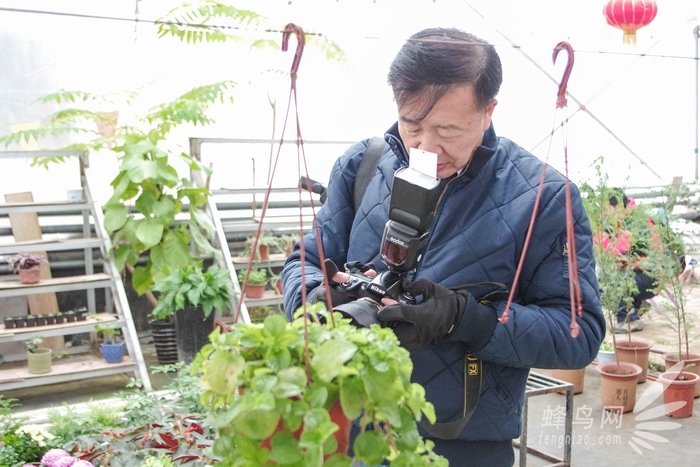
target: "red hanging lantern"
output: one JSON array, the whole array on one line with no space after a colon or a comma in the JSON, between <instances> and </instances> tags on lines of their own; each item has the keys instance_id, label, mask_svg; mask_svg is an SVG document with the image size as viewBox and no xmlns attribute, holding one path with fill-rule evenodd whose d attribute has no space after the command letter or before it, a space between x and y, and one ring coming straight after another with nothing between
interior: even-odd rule
<instances>
[{"instance_id":1,"label":"red hanging lantern","mask_svg":"<svg viewBox=\"0 0 700 467\"><path fill-rule=\"evenodd\" d=\"M636 44L636 31L641 28L651 23L657 13L657 5L655 0L610 0L604 8L603 12L609 25L623 30L623 43L628 44Z\"/></svg>"}]
</instances>

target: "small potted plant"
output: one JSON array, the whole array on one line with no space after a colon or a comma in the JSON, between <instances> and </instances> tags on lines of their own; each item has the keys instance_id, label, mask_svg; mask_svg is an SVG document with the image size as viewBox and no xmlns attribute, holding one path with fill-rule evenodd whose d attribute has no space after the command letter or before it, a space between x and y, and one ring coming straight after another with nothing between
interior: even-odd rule
<instances>
[{"instance_id":1,"label":"small potted plant","mask_svg":"<svg viewBox=\"0 0 700 467\"><path fill-rule=\"evenodd\" d=\"M43 336L36 336L24 341L27 348L27 354L28 372L34 374L43 374L51 371L52 363L52 349L39 347L43 342Z\"/></svg>"},{"instance_id":2,"label":"small potted plant","mask_svg":"<svg viewBox=\"0 0 700 467\"><path fill-rule=\"evenodd\" d=\"M293 249L296 243L300 239L300 235L297 233L293 234L288 234L282 235L279 239L279 246L281 250L285 255L289 256L293 251Z\"/></svg>"},{"instance_id":3,"label":"small potted plant","mask_svg":"<svg viewBox=\"0 0 700 467\"><path fill-rule=\"evenodd\" d=\"M266 271L253 269L249 272L246 283L246 271L244 270L238 272L238 278L245 297L251 299L258 299L263 298L267 282L268 281Z\"/></svg>"},{"instance_id":4,"label":"small potted plant","mask_svg":"<svg viewBox=\"0 0 700 467\"><path fill-rule=\"evenodd\" d=\"M153 286L152 290L159 293L157 305L150 315L157 320L174 319L180 360L190 363L204 344L208 343L208 337L213 328L214 311L223 312L232 308L233 287L229 271L214 265L204 271L201 264L197 262L180 268L171 269L165 266L164 271L165 277Z\"/></svg>"},{"instance_id":5,"label":"small potted plant","mask_svg":"<svg viewBox=\"0 0 700 467\"><path fill-rule=\"evenodd\" d=\"M254 261L268 261L270 258L270 253L272 248L279 248L280 244L280 240L279 237L266 233L262 233L256 243L256 237L252 236L247 238L245 244L245 253L249 256L253 256Z\"/></svg>"},{"instance_id":6,"label":"small potted plant","mask_svg":"<svg viewBox=\"0 0 700 467\"><path fill-rule=\"evenodd\" d=\"M295 320L290 322L282 315L269 315L263 323L250 324L238 322L227 332L214 331L210 344L204 347L193 364L193 372L199 372L205 391L201 399L209 411L218 433L213 449L226 465L266 465L284 459L298 465L371 465L383 464L388 458L392 465L419 466L446 465L445 459L432 452L432 444L422 440L416 423L423 418L435 423L434 407L425 398L425 389L411 381L412 364L408 351L401 347L391 329L373 325L368 328L357 328L337 313L333 317L326 315L327 325L305 318L306 313L298 311ZM350 420L357 420L361 431L353 443L354 460L348 456ZM306 312L314 314L322 309L317 306Z\"/></svg>"},{"instance_id":7,"label":"small potted plant","mask_svg":"<svg viewBox=\"0 0 700 467\"><path fill-rule=\"evenodd\" d=\"M44 326L47 324L47 320L45 315L43 314L37 314L35 320L36 318L36 325L39 326Z\"/></svg>"},{"instance_id":8,"label":"small potted plant","mask_svg":"<svg viewBox=\"0 0 700 467\"><path fill-rule=\"evenodd\" d=\"M74 310L68 310L68 311L64 313L65 321L69 323L75 322L77 318L76 319L76 314Z\"/></svg>"},{"instance_id":9,"label":"small potted plant","mask_svg":"<svg viewBox=\"0 0 700 467\"><path fill-rule=\"evenodd\" d=\"M18 273L22 284L31 284L38 283L40 280L41 268L43 264L49 264L44 256L29 253L21 252L6 258L14 273Z\"/></svg>"},{"instance_id":10,"label":"small potted plant","mask_svg":"<svg viewBox=\"0 0 700 467\"><path fill-rule=\"evenodd\" d=\"M27 327L35 327L37 324L36 316L30 314L25 317L26 328Z\"/></svg>"},{"instance_id":11,"label":"small potted plant","mask_svg":"<svg viewBox=\"0 0 700 467\"><path fill-rule=\"evenodd\" d=\"M122 339L118 339L121 335L121 329L117 324L109 323L110 324L99 325L95 327L95 332L102 335L103 340L100 346L104 359L109 363L120 363L123 359L126 349L126 342Z\"/></svg>"},{"instance_id":12,"label":"small potted plant","mask_svg":"<svg viewBox=\"0 0 700 467\"><path fill-rule=\"evenodd\" d=\"M48 313L46 316L46 323L47 325L51 325L56 324L56 314L54 313Z\"/></svg>"},{"instance_id":13,"label":"small potted plant","mask_svg":"<svg viewBox=\"0 0 700 467\"><path fill-rule=\"evenodd\" d=\"M62 312L58 312L56 313L55 314L55 324L63 324L65 321L65 314Z\"/></svg>"},{"instance_id":14,"label":"small potted plant","mask_svg":"<svg viewBox=\"0 0 700 467\"><path fill-rule=\"evenodd\" d=\"M15 327L15 322L14 317L9 316L4 318L4 323L5 329L14 329Z\"/></svg>"}]
</instances>

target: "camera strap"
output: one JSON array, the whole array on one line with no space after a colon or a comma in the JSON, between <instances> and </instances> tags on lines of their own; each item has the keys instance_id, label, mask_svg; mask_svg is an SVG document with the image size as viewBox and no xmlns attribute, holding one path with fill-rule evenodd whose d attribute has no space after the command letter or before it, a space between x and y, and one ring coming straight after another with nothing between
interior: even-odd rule
<instances>
[{"instance_id":1,"label":"camera strap","mask_svg":"<svg viewBox=\"0 0 700 467\"><path fill-rule=\"evenodd\" d=\"M478 403L482 387L482 361L467 351L464 358L464 392L462 418L448 422L431 424L423 418L418 424L432 436L442 439L456 439L464 428L472 415ZM506 300L510 294L505 284L494 282L482 282L454 288L450 290L467 290L481 304L488 304L498 301Z\"/></svg>"},{"instance_id":2,"label":"camera strap","mask_svg":"<svg viewBox=\"0 0 700 467\"><path fill-rule=\"evenodd\" d=\"M477 405L480 395L482 383L482 361L467 352L464 358L464 393L462 417L454 421L441 423L439 422L432 424L423 418L417 423L432 436L442 439L455 439L462 431L471 417Z\"/></svg>"},{"instance_id":3,"label":"camera strap","mask_svg":"<svg viewBox=\"0 0 700 467\"><path fill-rule=\"evenodd\" d=\"M383 137L375 136L370 139L367 148L359 164L355 179L353 190L353 200L354 212L357 213L367 188L371 180L374 176L381 157L387 144Z\"/></svg>"}]
</instances>

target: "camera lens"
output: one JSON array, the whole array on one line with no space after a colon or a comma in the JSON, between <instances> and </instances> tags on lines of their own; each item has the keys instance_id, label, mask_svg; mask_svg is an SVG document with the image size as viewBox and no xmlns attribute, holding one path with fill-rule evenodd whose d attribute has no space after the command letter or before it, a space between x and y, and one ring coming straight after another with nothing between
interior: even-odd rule
<instances>
[{"instance_id":1,"label":"camera lens","mask_svg":"<svg viewBox=\"0 0 700 467\"><path fill-rule=\"evenodd\" d=\"M365 297L352 302L346 303L335 307L333 311L340 312L343 316L343 317L352 319L354 325L361 327L368 327L373 324L379 324L377 317L377 313L382 306L375 301Z\"/></svg>"}]
</instances>

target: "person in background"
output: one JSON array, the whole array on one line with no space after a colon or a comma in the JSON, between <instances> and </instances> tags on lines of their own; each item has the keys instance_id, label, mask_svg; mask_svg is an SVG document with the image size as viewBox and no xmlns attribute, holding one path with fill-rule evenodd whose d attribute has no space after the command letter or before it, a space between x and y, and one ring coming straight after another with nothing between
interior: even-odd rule
<instances>
[{"instance_id":1,"label":"person in background","mask_svg":"<svg viewBox=\"0 0 700 467\"><path fill-rule=\"evenodd\" d=\"M645 328L639 312L644 301L651 299L657 294L657 280L642 269L638 262L645 256L645 250L653 243L651 226L655 225L652 220L647 217L633 216L631 212L637 208L636 203L619 189L617 193L609 198L609 203L614 213L613 217L619 222L625 224L623 229L617 233L615 241L611 243L614 254L622 258L619 263L621 268L633 267L634 271L637 290L632 296L621 300L616 313L617 325L613 331L618 334L641 331Z\"/></svg>"},{"instance_id":2,"label":"person in background","mask_svg":"<svg viewBox=\"0 0 700 467\"><path fill-rule=\"evenodd\" d=\"M468 354L482 362L480 398L464 427L447 437L421 427L421 435L435 443L434 450L456 466L511 466L515 460L512 440L520 435L526 382L531 368L583 368L594 359L606 331L595 268L590 225L576 185L570 187L582 307L579 337L570 336L571 309L566 228L566 195L564 175L548 167L532 235L517 285L514 281L543 172L543 162L509 139L497 135L492 120L502 79L501 61L493 45L461 30L436 28L417 32L403 45L389 68L388 79L397 106L398 120L384 135L388 144L356 212L353 206L353 188L358 166L368 146L369 138L353 145L336 162L331 172L326 202L317 214L324 255L342 270L332 276L332 286L349 279L341 267L347 262L375 263L377 274L387 270L379 255L395 172L409 163L409 149L414 148L437 154L437 172L442 192L437 203L428 244L419 267L404 277L403 288L420 299L417 304L397 304L386 297L377 317L382 325L391 327L413 360L413 380L425 387L427 399L435 405L438 423L458 422L464 418ZM316 235L313 231L302 238L306 261L303 276L299 243L283 268L284 308L290 320L301 304L302 290L306 289L308 302L327 301ZM514 301L506 311L507 295L487 301L470 283L502 283L506 289L515 288ZM349 301L331 287L333 306ZM498 322L507 310L509 317L505 323Z\"/></svg>"}]
</instances>

